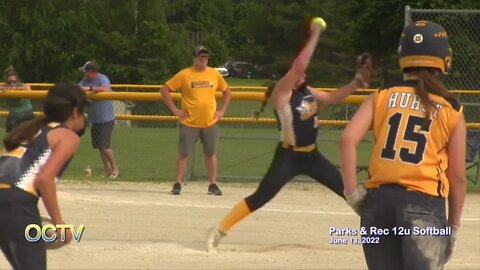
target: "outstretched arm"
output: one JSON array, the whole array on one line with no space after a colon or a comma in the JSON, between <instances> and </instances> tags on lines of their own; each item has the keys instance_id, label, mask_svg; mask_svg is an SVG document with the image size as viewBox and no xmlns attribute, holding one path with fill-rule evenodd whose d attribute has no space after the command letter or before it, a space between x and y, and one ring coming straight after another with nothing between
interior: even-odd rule
<instances>
[{"instance_id":1,"label":"outstretched arm","mask_svg":"<svg viewBox=\"0 0 480 270\"><path fill-rule=\"evenodd\" d=\"M371 55L369 53L365 53L357 57L357 70L355 76L350 83L334 91L316 91L311 89L311 91L318 103L325 105L342 103L345 99L348 96L358 89L368 87L373 73L373 67Z\"/></svg>"},{"instance_id":2,"label":"outstretched arm","mask_svg":"<svg viewBox=\"0 0 480 270\"><path fill-rule=\"evenodd\" d=\"M309 64L311 58L314 52L320 36L321 32L325 29L325 25L323 25L316 20L312 20L310 27L310 35L306 44L301 51L292 64L291 68L289 70L276 84L272 93L271 99L270 99L274 107L278 109L284 106L289 100L291 95L291 91L294 87L296 81L300 79L304 74Z\"/></svg>"}]
</instances>

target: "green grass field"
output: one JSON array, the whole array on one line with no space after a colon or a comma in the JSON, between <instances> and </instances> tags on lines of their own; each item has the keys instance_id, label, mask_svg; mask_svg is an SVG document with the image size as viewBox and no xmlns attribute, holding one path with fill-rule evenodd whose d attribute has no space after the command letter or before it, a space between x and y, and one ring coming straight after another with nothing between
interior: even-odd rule
<instances>
[{"instance_id":1,"label":"green grass field","mask_svg":"<svg viewBox=\"0 0 480 270\"><path fill-rule=\"evenodd\" d=\"M269 80L263 79L247 79L231 78L227 77L226 80L229 86L265 86L265 84L269 82Z\"/></svg>"},{"instance_id":2,"label":"green grass field","mask_svg":"<svg viewBox=\"0 0 480 270\"><path fill-rule=\"evenodd\" d=\"M174 179L174 159L176 155L178 142L176 128L152 128L116 127L114 133L114 148L119 166L122 173L120 180L137 181L170 181ZM224 179L254 179L263 175L270 163L277 142L278 132L273 128L264 128L258 129L234 127L221 127L221 138L218 155L219 167L219 176ZM90 135L85 135L82 139L82 143L78 152L64 176L67 179L85 179L83 169L90 165L93 172L92 180L104 180L101 160L97 152L90 147ZM319 148L321 152L334 163L338 160L337 151L337 142L339 131L325 131L320 134ZM194 161L193 172L194 176L205 176L201 145L198 144L192 160ZM360 147L360 165L367 165L369 156L369 143L363 143Z\"/></svg>"},{"instance_id":3,"label":"green grass field","mask_svg":"<svg viewBox=\"0 0 480 270\"><path fill-rule=\"evenodd\" d=\"M115 129L113 137L113 145L121 173L120 181L174 181L174 163L178 147L178 136L175 124L171 123L170 128L160 127L159 123L146 122L142 127L134 126L130 127L118 125ZM279 136L276 127L271 125L239 124L221 125L221 137L218 154L218 167L219 177L226 181L257 181L266 171L270 163ZM104 177L103 167L98 152L91 148L89 133L82 138L81 147L63 178L67 179L105 181L110 180ZM333 164L338 164L338 151L337 142L342 130L325 128L319 131L319 149ZM226 116L243 117L253 117L255 112L260 109L260 102L246 101L233 101L228 110ZM320 112L321 119L342 119L349 118L356 106L331 106ZM192 160L189 172L194 179L204 179L206 174L204 167L201 147L198 143ZM359 165L364 166L368 165L373 138L369 135L359 147ZM256 86L265 84L266 80L227 78L228 83L233 86ZM480 184L475 185L469 181L469 191L480 191ZM93 175L89 177L84 176L84 170L88 165L92 168ZM273 112L268 106L261 117L273 117ZM149 102L139 104L149 110L148 106L159 105ZM359 179L365 179L367 175L363 172L359 174ZM468 172L473 178L474 170ZM0 137L4 136L2 126Z\"/></svg>"},{"instance_id":4,"label":"green grass field","mask_svg":"<svg viewBox=\"0 0 480 270\"><path fill-rule=\"evenodd\" d=\"M122 174L118 181L174 181L174 161L177 151L177 128L152 128L116 127L114 133L114 146L117 159ZM262 176L269 166L277 140L278 132L272 128L255 129L223 126L221 130L221 138L218 155L219 165L219 175L223 181L258 181L258 177ZM63 178L81 180L108 181L109 179L104 177L101 160L97 152L90 147L90 135L85 135L82 139L81 147L69 167ZM337 142L340 132L338 130L320 130L319 150L336 165L338 158ZM366 140L359 147L359 165L366 166L369 160L371 145L371 136L367 136ZM205 175L201 147L198 143L194 159L194 176L200 176L200 180ZM94 174L90 177L84 176L84 168L90 165ZM469 191L480 191L480 186L469 182ZM359 179L366 179L366 173L359 173ZM469 173L473 176L473 171Z\"/></svg>"}]
</instances>

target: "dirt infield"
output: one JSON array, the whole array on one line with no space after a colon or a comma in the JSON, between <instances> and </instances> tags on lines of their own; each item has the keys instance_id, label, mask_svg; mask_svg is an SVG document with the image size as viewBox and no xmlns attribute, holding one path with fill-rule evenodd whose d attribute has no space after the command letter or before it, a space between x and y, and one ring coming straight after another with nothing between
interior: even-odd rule
<instances>
[{"instance_id":1,"label":"dirt infield","mask_svg":"<svg viewBox=\"0 0 480 270\"><path fill-rule=\"evenodd\" d=\"M50 269L196 269L364 269L366 266L360 244L330 245L329 227L358 229L359 219L342 200L315 183L291 183L264 209L253 214L237 226L222 243L217 253L204 252L204 243L207 229L214 224L239 200L253 191L256 184L222 184L225 195L221 197L206 196L207 183L188 183L182 196L168 195L171 185L164 183L91 183L63 182L59 186L59 195L64 217L68 223L84 224L86 228L81 242L48 253L48 264ZM480 194L469 194L467 200L464 214L463 229L460 234L454 259L447 265L447 269L480 269ZM0 269L10 268L4 258L0 255Z\"/></svg>"}]
</instances>

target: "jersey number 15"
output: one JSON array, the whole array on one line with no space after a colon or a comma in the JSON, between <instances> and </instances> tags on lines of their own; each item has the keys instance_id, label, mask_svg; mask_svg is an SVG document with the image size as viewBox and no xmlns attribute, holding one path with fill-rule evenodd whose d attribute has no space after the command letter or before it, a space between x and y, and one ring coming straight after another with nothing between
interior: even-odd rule
<instances>
[{"instance_id":1,"label":"jersey number 15","mask_svg":"<svg viewBox=\"0 0 480 270\"><path fill-rule=\"evenodd\" d=\"M404 131L403 138L404 141L408 141L416 143L416 146L413 153L411 153L409 148L401 147L399 156L401 161L414 164L418 164L422 161L426 147L427 142L427 138L425 133L416 132L416 127L420 127L420 130L424 132L429 132L432 121L431 119L426 120L424 117L409 115L408 118L406 127ZM382 150L381 157L385 159L395 160L397 153L395 145L399 131L399 129L403 114L401 113L396 113L391 116L388 123L390 127L385 146Z\"/></svg>"}]
</instances>

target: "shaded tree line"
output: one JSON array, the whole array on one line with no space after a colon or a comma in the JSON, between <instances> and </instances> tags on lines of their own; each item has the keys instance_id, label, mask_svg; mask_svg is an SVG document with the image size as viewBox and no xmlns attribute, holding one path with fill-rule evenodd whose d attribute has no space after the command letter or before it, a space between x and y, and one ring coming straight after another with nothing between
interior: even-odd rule
<instances>
[{"instance_id":1,"label":"shaded tree line","mask_svg":"<svg viewBox=\"0 0 480 270\"><path fill-rule=\"evenodd\" d=\"M89 59L96 59L114 83L161 83L180 69L191 64L193 46L200 42L211 50L211 65L218 65L230 60L246 61L261 66L265 66L278 73L285 71L298 49L302 38L305 18L310 15L321 15L327 22L328 28L321 38L320 44L309 71L310 78L317 85L338 85L350 80L354 70L354 56L364 51L371 51L375 56L380 78L388 80L399 76L396 58L398 38L403 26L403 6L409 4L417 8L480 8L480 2L473 0L366 1L304 0L291 1L283 0L178 0L174 1L156 0L0 0L0 67L15 66L26 82L51 82L63 80L78 80L81 75L76 68Z\"/></svg>"}]
</instances>

